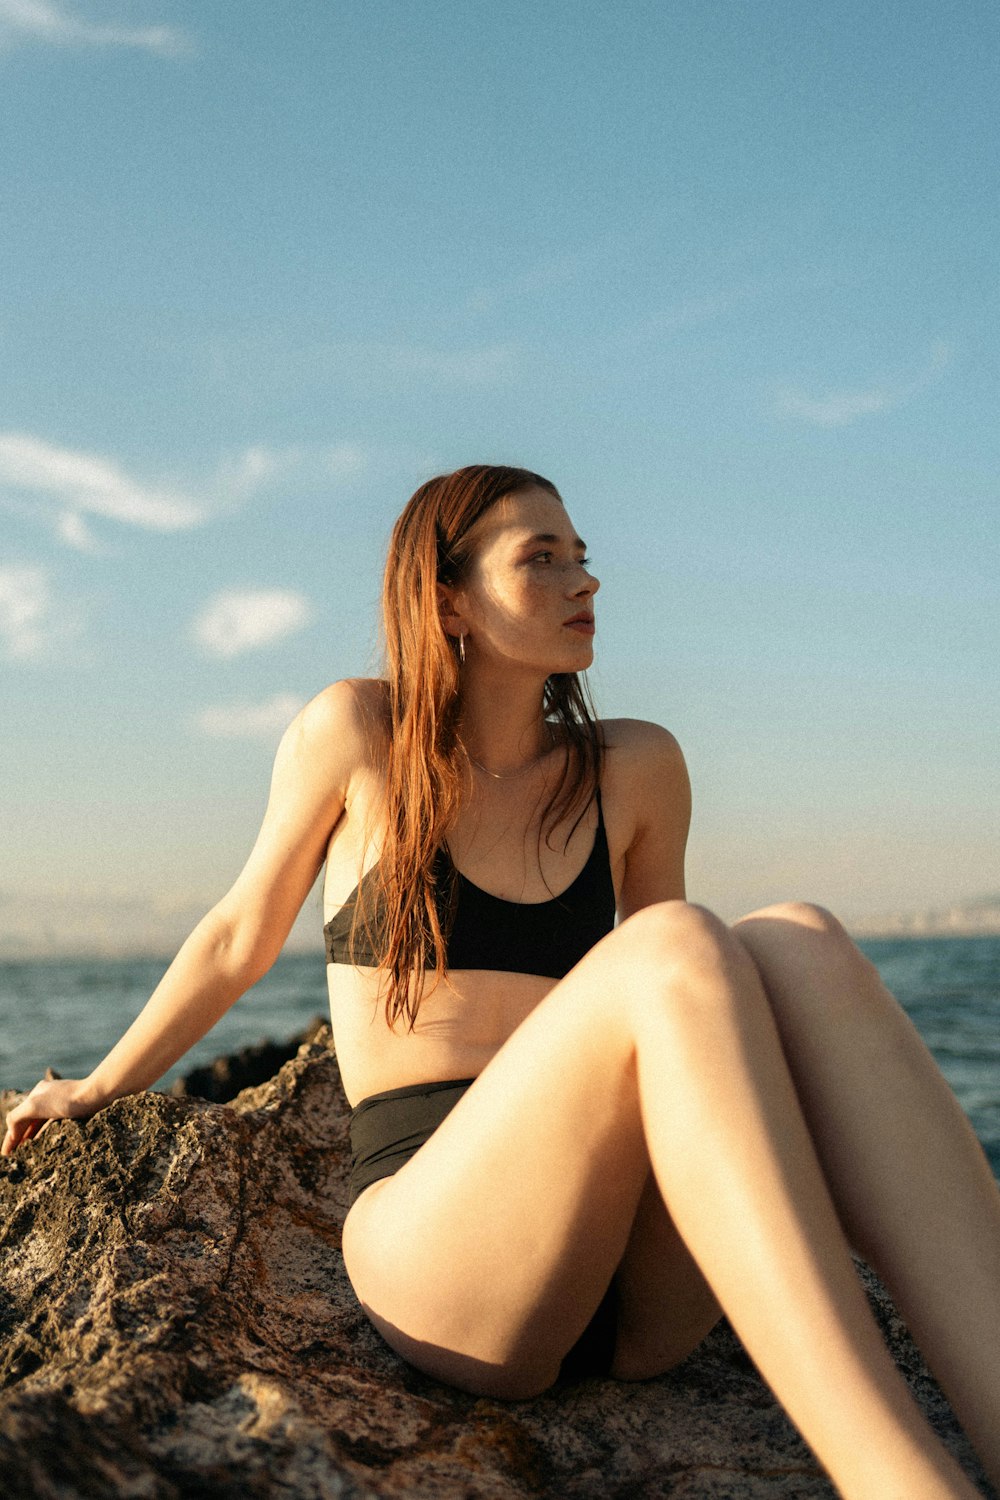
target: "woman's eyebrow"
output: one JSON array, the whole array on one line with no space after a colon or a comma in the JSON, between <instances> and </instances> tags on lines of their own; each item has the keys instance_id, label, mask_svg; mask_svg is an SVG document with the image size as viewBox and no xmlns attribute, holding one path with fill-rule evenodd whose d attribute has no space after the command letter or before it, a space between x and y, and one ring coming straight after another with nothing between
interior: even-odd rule
<instances>
[{"instance_id":1,"label":"woman's eyebrow","mask_svg":"<svg viewBox=\"0 0 1000 1500\"><path fill-rule=\"evenodd\" d=\"M552 545L558 543L562 540L556 533L536 533L523 540L523 545L529 546L541 543ZM574 548L586 552L587 550L586 544L580 537L574 536L571 544Z\"/></svg>"}]
</instances>

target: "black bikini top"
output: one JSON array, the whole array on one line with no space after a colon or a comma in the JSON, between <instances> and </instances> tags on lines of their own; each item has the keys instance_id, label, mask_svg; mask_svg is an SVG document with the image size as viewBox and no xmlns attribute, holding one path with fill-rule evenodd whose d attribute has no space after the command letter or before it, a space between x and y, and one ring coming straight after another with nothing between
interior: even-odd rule
<instances>
[{"instance_id":1,"label":"black bikini top","mask_svg":"<svg viewBox=\"0 0 1000 1500\"><path fill-rule=\"evenodd\" d=\"M597 793L598 823L591 852L580 874L560 895L538 903L517 903L489 894L455 869L444 849L437 858L440 919L445 920L450 879L456 880L455 912L445 958L448 970L490 970L562 978L598 940L613 929L616 904L600 797ZM363 919L352 945L351 932L358 890L357 886L339 911L323 928L328 963L378 966L381 956L376 950L385 930L384 911L379 911L376 865L363 876L361 886L366 900L374 901L369 930Z\"/></svg>"}]
</instances>

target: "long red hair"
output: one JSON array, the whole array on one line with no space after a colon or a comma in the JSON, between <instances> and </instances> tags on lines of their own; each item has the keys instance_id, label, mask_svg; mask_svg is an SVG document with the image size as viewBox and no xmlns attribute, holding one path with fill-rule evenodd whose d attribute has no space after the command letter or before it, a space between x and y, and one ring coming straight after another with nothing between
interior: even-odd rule
<instances>
[{"instance_id":1,"label":"long red hair","mask_svg":"<svg viewBox=\"0 0 1000 1500\"><path fill-rule=\"evenodd\" d=\"M561 499L554 485L538 474L516 467L475 465L429 480L416 491L394 525L385 569L382 604L390 719L388 745L386 830L378 868L377 896L380 966L387 974L386 1017L391 1027L401 1018L413 1029L425 970L433 960L437 982L445 973L446 940L452 913L451 891L442 892L434 867L458 812L469 766L458 735L460 677L456 643L443 631L437 584L460 584L473 554L469 533L483 514L504 497L536 486ZM602 747L586 687L577 673L550 675L540 705L545 718L560 728L566 754L561 778L541 817L546 834L574 810L582 818L600 780ZM370 925L373 914L357 911L354 919Z\"/></svg>"}]
</instances>

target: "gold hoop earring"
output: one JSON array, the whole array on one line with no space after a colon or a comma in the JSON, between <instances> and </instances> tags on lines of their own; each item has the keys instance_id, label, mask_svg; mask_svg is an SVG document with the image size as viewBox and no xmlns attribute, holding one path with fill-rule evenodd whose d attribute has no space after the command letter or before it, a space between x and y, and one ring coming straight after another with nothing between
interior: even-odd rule
<instances>
[{"instance_id":1,"label":"gold hoop earring","mask_svg":"<svg viewBox=\"0 0 1000 1500\"><path fill-rule=\"evenodd\" d=\"M459 656L460 664L464 665L466 660L465 637L464 633L459 635Z\"/></svg>"}]
</instances>

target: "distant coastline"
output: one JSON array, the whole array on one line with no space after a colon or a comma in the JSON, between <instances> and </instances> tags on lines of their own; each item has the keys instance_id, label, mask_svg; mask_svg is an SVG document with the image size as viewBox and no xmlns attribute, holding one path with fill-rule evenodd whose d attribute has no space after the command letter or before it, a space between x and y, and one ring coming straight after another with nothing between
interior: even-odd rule
<instances>
[{"instance_id":1,"label":"distant coastline","mask_svg":"<svg viewBox=\"0 0 1000 1500\"><path fill-rule=\"evenodd\" d=\"M944 907L914 912L897 912L884 914L852 922L850 928L853 935L864 938L1000 935L1000 893Z\"/></svg>"},{"instance_id":2,"label":"distant coastline","mask_svg":"<svg viewBox=\"0 0 1000 1500\"><path fill-rule=\"evenodd\" d=\"M213 901L211 894L181 902L152 904L137 897L90 897L50 892L43 895L0 888L0 962L137 959L152 958L168 962ZM924 910L888 912L846 921L852 936L865 939L912 937L1000 935L1000 893ZM294 955L322 955L322 907L318 890L310 897L295 924L283 951Z\"/></svg>"},{"instance_id":3,"label":"distant coastline","mask_svg":"<svg viewBox=\"0 0 1000 1500\"><path fill-rule=\"evenodd\" d=\"M0 887L0 962L80 960L162 959L168 962L221 893L202 891L182 899L158 900L142 896L56 891L31 891ZM306 900L283 950L293 954L323 953L321 896L317 890Z\"/></svg>"}]
</instances>

